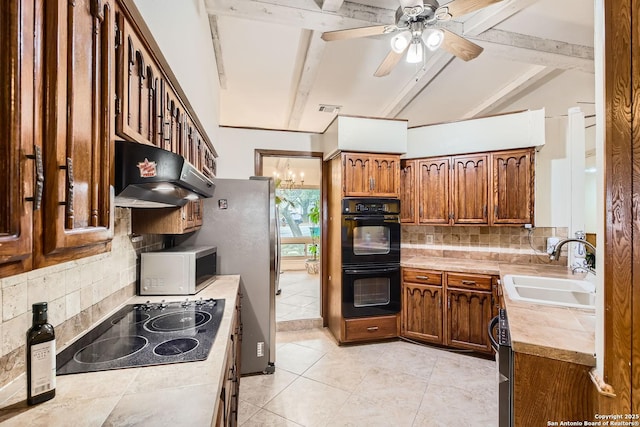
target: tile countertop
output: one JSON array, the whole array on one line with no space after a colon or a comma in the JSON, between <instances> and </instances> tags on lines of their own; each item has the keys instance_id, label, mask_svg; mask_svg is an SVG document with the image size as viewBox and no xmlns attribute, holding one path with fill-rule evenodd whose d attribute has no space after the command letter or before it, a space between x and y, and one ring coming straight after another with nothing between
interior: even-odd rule
<instances>
[{"instance_id":1,"label":"tile countertop","mask_svg":"<svg viewBox=\"0 0 640 427\"><path fill-rule=\"evenodd\" d=\"M507 311L513 351L523 353L595 367L595 313L582 309L527 303L510 299L507 293L503 290L504 305ZM400 260L402 267L437 270L442 271L498 275L502 278L508 274L514 274L571 278L583 278L584 274L573 275L567 267L544 265L525 265L511 264L494 261L428 257L413 257Z\"/></svg>"},{"instance_id":2,"label":"tile countertop","mask_svg":"<svg viewBox=\"0 0 640 427\"><path fill-rule=\"evenodd\" d=\"M207 360L198 362L190 362L57 376L56 395L52 400L31 407L26 405L26 380L24 375L14 382L22 385L16 394L0 406L0 422L4 426L64 426L72 424L87 426L177 425L202 426L211 426L215 420L218 401L224 378L223 373L239 283L239 275L216 276L212 284L190 299L205 298L225 299L225 306L222 320ZM163 300L185 300L183 296L145 297L136 296L125 303L156 302Z\"/></svg>"}]
</instances>

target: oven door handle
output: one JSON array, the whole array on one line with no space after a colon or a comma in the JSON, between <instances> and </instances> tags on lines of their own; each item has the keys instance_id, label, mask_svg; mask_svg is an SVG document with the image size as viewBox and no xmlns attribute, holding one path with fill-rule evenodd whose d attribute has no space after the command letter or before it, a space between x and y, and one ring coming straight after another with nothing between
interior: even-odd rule
<instances>
[{"instance_id":1,"label":"oven door handle","mask_svg":"<svg viewBox=\"0 0 640 427\"><path fill-rule=\"evenodd\" d=\"M492 348L496 351L498 351L499 346L498 342L494 339L493 332L497 325L498 325L499 319L499 315L496 315L496 316L492 318L488 326L488 334L491 344Z\"/></svg>"},{"instance_id":2,"label":"oven door handle","mask_svg":"<svg viewBox=\"0 0 640 427\"><path fill-rule=\"evenodd\" d=\"M397 267L388 267L390 268L386 268L364 269L346 269L345 268L344 273L349 274L374 274L392 272L397 271L400 269Z\"/></svg>"},{"instance_id":3,"label":"oven door handle","mask_svg":"<svg viewBox=\"0 0 640 427\"><path fill-rule=\"evenodd\" d=\"M385 216L377 216L344 216L344 219L348 221L369 221L397 223L399 222L399 217L395 215Z\"/></svg>"}]
</instances>

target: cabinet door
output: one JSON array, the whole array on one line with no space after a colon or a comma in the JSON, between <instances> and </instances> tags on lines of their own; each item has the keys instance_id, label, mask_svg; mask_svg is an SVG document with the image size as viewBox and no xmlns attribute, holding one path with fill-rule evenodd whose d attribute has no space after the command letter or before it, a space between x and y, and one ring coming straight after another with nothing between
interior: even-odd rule
<instances>
[{"instance_id":1,"label":"cabinet door","mask_svg":"<svg viewBox=\"0 0 640 427\"><path fill-rule=\"evenodd\" d=\"M158 105L160 73L155 66L150 54L128 20L118 13L117 20L118 35L116 51L117 55L116 92L117 96L116 115L116 131L121 137L143 143L159 144L160 140L159 136Z\"/></svg>"},{"instance_id":2,"label":"cabinet door","mask_svg":"<svg viewBox=\"0 0 640 427\"><path fill-rule=\"evenodd\" d=\"M492 296L491 292L482 292L453 289L447 288L447 345L454 347L469 349L484 352L491 352L491 348L487 332L487 328L492 316Z\"/></svg>"},{"instance_id":3,"label":"cabinet door","mask_svg":"<svg viewBox=\"0 0 640 427\"><path fill-rule=\"evenodd\" d=\"M194 226L196 228L201 227L203 223L203 202L200 198L200 200L196 200L191 202L193 206Z\"/></svg>"},{"instance_id":4,"label":"cabinet door","mask_svg":"<svg viewBox=\"0 0 640 427\"><path fill-rule=\"evenodd\" d=\"M403 286L402 317L402 332L404 336L434 343L443 343L442 300L443 291L442 286L424 285L405 282Z\"/></svg>"},{"instance_id":5,"label":"cabinet door","mask_svg":"<svg viewBox=\"0 0 640 427\"><path fill-rule=\"evenodd\" d=\"M108 242L113 235L110 186L112 179L113 138L111 125L113 93L111 84L113 77L114 10L111 2L102 0L77 0L73 2L59 0L48 2L45 9L43 45L44 53L43 71L44 81L44 133L42 141L45 162L44 167L45 189L41 215L36 216L34 227L42 233L42 240L36 239L37 267L73 258L80 253L87 253L86 246ZM63 251L67 248L81 248L76 251Z\"/></svg>"},{"instance_id":6,"label":"cabinet door","mask_svg":"<svg viewBox=\"0 0 640 427\"><path fill-rule=\"evenodd\" d=\"M369 196L372 190L372 183L370 175L371 159L369 155L363 154L343 154L343 169L344 173L343 192L346 197L364 197Z\"/></svg>"},{"instance_id":7,"label":"cabinet door","mask_svg":"<svg viewBox=\"0 0 640 427\"><path fill-rule=\"evenodd\" d=\"M180 152L179 141L179 116L180 110L178 101L173 91L168 84L165 84L164 101L164 128L163 132L164 142L164 149L176 153Z\"/></svg>"},{"instance_id":8,"label":"cabinet door","mask_svg":"<svg viewBox=\"0 0 640 427\"><path fill-rule=\"evenodd\" d=\"M418 222L421 224L449 224L450 220L450 214L449 203L450 197L449 186L450 158L444 157L421 160L418 163Z\"/></svg>"},{"instance_id":9,"label":"cabinet door","mask_svg":"<svg viewBox=\"0 0 640 427\"><path fill-rule=\"evenodd\" d=\"M214 178L216 174L216 162L213 153L208 146L208 145L203 142L202 145L203 152L202 157L203 160L202 171L204 175L210 178ZM198 139L200 137L198 133Z\"/></svg>"},{"instance_id":10,"label":"cabinet door","mask_svg":"<svg viewBox=\"0 0 640 427\"><path fill-rule=\"evenodd\" d=\"M400 191L399 187L400 177L400 160L399 156L383 156L375 155L371 157L370 170L370 179L372 183L371 190L371 196L382 197L398 198Z\"/></svg>"},{"instance_id":11,"label":"cabinet door","mask_svg":"<svg viewBox=\"0 0 640 427\"><path fill-rule=\"evenodd\" d=\"M401 206L400 219L401 223L412 224L416 223L416 204L415 200L416 188L416 160L401 160L400 183L400 208Z\"/></svg>"},{"instance_id":12,"label":"cabinet door","mask_svg":"<svg viewBox=\"0 0 640 427\"><path fill-rule=\"evenodd\" d=\"M451 197L453 218L453 222L457 224L486 224L488 220L488 159L486 155L476 155L472 156L461 156L453 157L452 195Z\"/></svg>"},{"instance_id":13,"label":"cabinet door","mask_svg":"<svg viewBox=\"0 0 640 427\"><path fill-rule=\"evenodd\" d=\"M493 170L492 177L493 196L491 224L520 224L533 223L534 201L534 158L533 149L524 149L492 153L491 157Z\"/></svg>"},{"instance_id":14,"label":"cabinet door","mask_svg":"<svg viewBox=\"0 0 640 427\"><path fill-rule=\"evenodd\" d=\"M2 40L3 53L0 57L0 225L0 277L8 276L30 269L32 248L32 214L35 202L25 200L33 197L37 191L34 187L34 174L35 158L33 121L34 23L33 2L18 0L7 0L0 2L0 40ZM42 180L38 186L42 195ZM39 155L40 164L43 158Z\"/></svg>"}]
</instances>

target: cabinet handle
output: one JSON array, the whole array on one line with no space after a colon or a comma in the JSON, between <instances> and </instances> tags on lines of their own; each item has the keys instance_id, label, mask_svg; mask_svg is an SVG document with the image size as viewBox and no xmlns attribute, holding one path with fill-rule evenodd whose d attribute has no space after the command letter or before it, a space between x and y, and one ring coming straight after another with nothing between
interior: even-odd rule
<instances>
[{"instance_id":1,"label":"cabinet handle","mask_svg":"<svg viewBox=\"0 0 640 427\"><path fill-rule=\"evenodd\" d=\"M67 156L66 161L66 165L59 168L66 169L66 202L60 203L65 205L66 223L66 227L69 229L73 228L73 224L74 210L73 206L74 188L74 180L73 163L73 159Z\"/></svg>"},{"instance_id":2,"label":"cabinet handle","mask_svg":"<svg viewBox=\"0 0 640 427\"><path fill-rule=\"evenodd\" d=\"M451 307L451 298L450 296L448 297L447 308L450 309Z\"/></svg>"},{"instance_id":3,"label":"cabinet handle","mask_svg":"<svg viewBox=\"0 0 640 427\"><path fill-rule=\"evenodd\" d=\"M418 276L417 274L416 279L424 280L428 280L429 278L429 276L419 275Z\"/></svg>"},{"instance_id":4,"label":"cabinet handle","mask_svg":"<svg viewBox=\"0 0 640 427\"><path fill-rule=\"evenodd\" d=\"M494 208L494 218L497 218L498 214L498 206L497 204Z\"/></svg>"},{"instance_id":5,"label":"cabinet handle","mask_svg":"<svg viewBox=\"0 0 640 427\"><path fill-rule=\"evenodd\" d=\"M461 284L462 283L464 285L475 286L476 284L476 282L475 281L467 280L462 280Z\"/></svg>"},{"instance_id":6,"label":"cabinet handle","mask_svg":"<svg viewBox=\"0 0 640 427\"><path fill-rule=\"evenodd\" d=\"M34 201L33 210L39 210L41 206L44 184L44 176L43 163L42 150L40 146L34 145L34 154L25 156L28 158L35 160L35 181L34 196L26 198L27 201Z\"/></svg>"},{"instance_id":7,"label":"cabinet handle","mask_svg":"<svg viewBox=\"0 0 640 427\"><path fill-rule=\"evenodd\" d=\"M380 328L377 326L373 326L371 327L367 327L367 331L372 332L374 332L378 330Z\"/></svg>"},{"instance_id":8,"label":"cabinet handle","mask_svg":"<svg viewBox=\"0 0 640 427\"><path fill-rule=\"evenodd\" d=\"M488 212L488 208L486 204L485 204L483 212L483 219L486 218L487 218Z\"/></svg>"}]
</instances>

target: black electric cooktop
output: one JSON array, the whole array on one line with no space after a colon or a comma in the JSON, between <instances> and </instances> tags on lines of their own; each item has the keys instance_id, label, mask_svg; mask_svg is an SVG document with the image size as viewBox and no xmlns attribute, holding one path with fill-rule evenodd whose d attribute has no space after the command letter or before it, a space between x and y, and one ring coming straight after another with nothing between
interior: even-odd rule
<instances>
[{"instance_id":1,"label":"black electric cooktop","mask_svg":"<svg viewBox=\"0 0 640 427\"><path fill-rule=\"evenodd\" d=\"M224 299L212 299L191 301L187 300L183 301L137 304L127 305L94 328L74 343L57 355L57 375L100 371L123 368L206 360L215 338L224 312Z\"/></svg>"}]
</instances>

